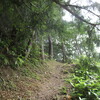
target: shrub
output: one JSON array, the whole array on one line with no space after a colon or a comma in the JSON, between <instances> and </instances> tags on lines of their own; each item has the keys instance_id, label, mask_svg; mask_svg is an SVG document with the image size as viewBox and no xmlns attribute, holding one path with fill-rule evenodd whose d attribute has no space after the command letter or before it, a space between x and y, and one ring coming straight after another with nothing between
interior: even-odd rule
<instances>
[{"instance_id":1,"label":"shrub","mask_svg":"<svg viewBox=\"0 0 100 100\"><path fill-rule=\"evenodd\" d=\"M100 85L99 87L100 80L99 73L99 69L96 65L94 60L91 58L85 57L81 57L80 59L79 57L78 63L76 65L75 71L73 72L75 72L72 79L71 78L70 82L73 87L72 92L72 96L76 97L77 99L78 100L99 100L100 92Z\"/></svg>"}]
</instances>

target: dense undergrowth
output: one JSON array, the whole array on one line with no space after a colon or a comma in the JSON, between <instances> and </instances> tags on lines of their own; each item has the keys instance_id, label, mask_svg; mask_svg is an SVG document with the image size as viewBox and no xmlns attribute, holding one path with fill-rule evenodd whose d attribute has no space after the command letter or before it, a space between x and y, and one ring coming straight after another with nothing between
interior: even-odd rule
<instances>
[{"instance_id":1,"label":"dense undergrowth","mask_svg":"<svg viewBox=\"0 0 100 100\"><path fill-rule=\"evenodd\" d=\"M75 67L73 72L74 72L71 77L70 79L66 79L67 82L71 82L70 83L72 86L71 95L74 99L72 100L100 100L100 85L99 87L100 81L100 73L99 66L97 66L95 61L91 58L85 57L81 57L75 61L76 66Z\"/></svg>"}]
</instances>

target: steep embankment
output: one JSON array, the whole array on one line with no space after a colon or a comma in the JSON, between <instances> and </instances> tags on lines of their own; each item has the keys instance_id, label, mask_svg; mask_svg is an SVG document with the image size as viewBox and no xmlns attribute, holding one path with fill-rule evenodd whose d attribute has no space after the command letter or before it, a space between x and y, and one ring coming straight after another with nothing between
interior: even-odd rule
<instances>
[{"instance_id":1,"label":"steep embankment","mask_svg":"<svg viewBox=\"0 0 100 100\"><path fill-rule=\"evenodd\" d=\"M16 71L13 70L9 68L4 68L0 69L0 89L0 100L63 100L64 97L60 95L60 89L65 86L66 86L65 81L64 83L64 78L69 76L68 75L67 73L65 76L64 71L65 69L69 69L69 67L68 66L64 66L64 64L54 61L49 61L45 67L37 68L33 68L29 67L25 68L22 68ZM68 86L67 86L67 87L71 88Z\"/></svg>"}]
</instances>

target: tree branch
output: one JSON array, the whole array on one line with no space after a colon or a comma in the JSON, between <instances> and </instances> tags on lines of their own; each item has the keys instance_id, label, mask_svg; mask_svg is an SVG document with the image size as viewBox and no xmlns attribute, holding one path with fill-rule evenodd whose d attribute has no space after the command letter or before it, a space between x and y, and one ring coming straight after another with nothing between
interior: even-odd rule
<instances>
[{"instance_id":1,"label":"tree branch","mask_svg":"<svg viewBox=\"0 0 100 100\"><path fill-rule=\"evenodd\" d=\"M82 18L70 9L68 8L69 7L60 3L58 2L60 1L55 0L51 0L54 2L64 9L66 10L74 16L80 20L84 22L93 26L100 25L100 23L98 24L96 24L89 22ZM81 9L82 9L82 8L81 7Z\"/></svg>"},{"instance_id":2,"label":"tree branch","mask_svg":"<svg viewBox=\"0 0 100 100\"><path fill-rule=\"evenodd\" d=\"M66 5L67 6L73 7L86 10L91 13L100 18L100 15L95 14L95 13L90 10L86 9L86 7L84 5L83 7L75 5L68 5L70 4Z\"/></svg>"}]
</instances>

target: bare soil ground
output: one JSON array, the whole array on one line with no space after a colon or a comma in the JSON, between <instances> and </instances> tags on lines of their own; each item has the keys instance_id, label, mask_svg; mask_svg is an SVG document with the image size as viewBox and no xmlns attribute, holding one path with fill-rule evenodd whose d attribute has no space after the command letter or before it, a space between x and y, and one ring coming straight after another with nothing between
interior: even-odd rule
<instances>
[{"instance_id":1,"label":"bare soil ground","mask_svg":"<svg viewBox=\"0 0 100 100\"><path fill-rule=\"evenodd\" d=\"M48 68L47 66L45 70L44 68L43 71L41 67L41 71L37 71L36 73L37 73L39 78L38 80L28 76L22 76L17 72L15 72L11 69L0 69L1 73L0 72L1 76L0 79L1 83L0 84L1 84L0 93L0 100L72 100L70 99L65 99L67 95L61 95L60 93L60 89L65 86L68 88L70 88L70 85L68 84L66 85L64 81L64 78L67 78L69 74L64 74L64 71L68 69L69 72L70 67L66 66L65 67L63 63L61 63L54 61L49 61L47 64Z\"/></svg>"}]
</instances>

